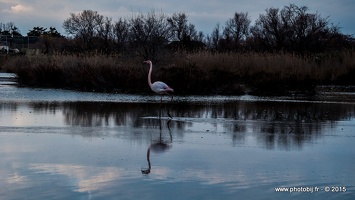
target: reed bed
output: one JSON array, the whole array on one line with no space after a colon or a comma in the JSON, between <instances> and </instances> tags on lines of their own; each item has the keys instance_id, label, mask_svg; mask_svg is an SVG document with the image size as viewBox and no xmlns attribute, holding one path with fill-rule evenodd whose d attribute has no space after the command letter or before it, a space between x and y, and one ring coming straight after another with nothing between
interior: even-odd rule
<instances>
[{"instance_id":1,"label":"reed bed","mask_svg":"<svg viewBox=\"0 0 355 200\"><path fill-rule=\"evenodd\" d=\"M175 93L184 95L191 94L219 94L236 95L246 93L265 95L276 95L294 93L315 93L317 85L355 85L355 65L354 52L345 52L333 54L303 57L292 54L230 53L217 53L204 52L189 54L177 54L171 58L154 64L152 80L160 80L165 82L175 89ZM124 60L118 57L94 56L88 56L40 55L22 56L12 58L3 65L3 69L16 73L21 84L38 87L51 87L103 92L144 93L150 92L147 81L148 66L142 64L143 60L135 59Z\"/></svg>"}]
</instances>

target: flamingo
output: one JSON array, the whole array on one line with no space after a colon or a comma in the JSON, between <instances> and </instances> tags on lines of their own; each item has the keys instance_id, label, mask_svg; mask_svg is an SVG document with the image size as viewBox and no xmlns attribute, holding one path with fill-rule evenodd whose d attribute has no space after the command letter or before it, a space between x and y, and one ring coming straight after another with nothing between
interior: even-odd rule
<instances>
[{"instance_id":1,"label":"flamingo","mask_svg":"<svg viewBox=\"0 0 355 200\"><path fill-rule=\"evenodd\" d=\"M152 62L149 60L142 62L150 65L150 67L148 75L148 83L152 91L154 91L156 93L161 95L160 102L160 107L162 103L162 95L166 94L169 95L169 92L174 92L174 90L165 83L160 81L157 81L153 83L151 81L152 67L153 69ZM168 115L171 119L172 118L169 112L168 110ZM173 100L173 96L171 96L171 101Z\"/></svg>"},{"instance_id":2,"label":"flamingo","mask_svg":"<svg viewBox=\"0 0 355 200\"><path fill-rule=\"evenodd\" d=\"M150 67L148 75L148 83L152 91L154 91L156 93L161 95L166 94L170 94L167 92L174 92L174 90L165 83L160 81L157 81L153 83L151 82L152 66L152 62L149 60L142 62L150 65ZM162 100L162 96L161 97L161 102Z\"/></svg>"}]
</instances>

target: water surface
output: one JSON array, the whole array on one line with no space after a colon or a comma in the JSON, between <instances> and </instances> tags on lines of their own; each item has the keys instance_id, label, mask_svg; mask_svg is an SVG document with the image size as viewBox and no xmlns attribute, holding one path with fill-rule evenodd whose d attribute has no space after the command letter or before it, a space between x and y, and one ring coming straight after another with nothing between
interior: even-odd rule
<instances>
[{"instance_id":1,"label":"water surface","mask_svg":"<svg viewBox=\"0 0 355 200\"><path fill-rule=\"evenodd\" d=\"M175 96L172 103L168 97L161 106L159 97L152 95L142 95L103 94L47 89L35 89L18 87L8 78L5 84L0 77L0 199L180 199L332 199L353 199L355 195L355 124L354 120L355 108L350 95L345 98L334 98L316 99L285 97L276 98L245 96L185 97ZM274 189L288 189L288 192L278 192Z\"/></svg>"}]
</instances>

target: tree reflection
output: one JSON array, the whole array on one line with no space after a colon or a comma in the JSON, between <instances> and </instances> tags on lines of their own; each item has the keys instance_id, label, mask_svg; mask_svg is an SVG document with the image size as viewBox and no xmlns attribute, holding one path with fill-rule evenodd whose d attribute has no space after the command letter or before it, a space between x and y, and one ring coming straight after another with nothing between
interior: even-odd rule
<instances>
[{"instance_id":1,"label":"tree reflection","mask_svg":"<svg viewBox=\"0 0 355 200\"><path fill-rule=\"evenodd\" d=\"M230 135L233 145L242 144L247 135L251 135L258 142L264 144L267 149L279 148L287 150L293 148L301 148L305 142L314 140L320 138L325 129L336 127L339 120L351 120L354 116L354 105L346 104L315 103L299 102L271 102L265 101L257 102L238 101L233 102L210 104L195 104L187 102L180 103L176 102L172 104L163 104L162 109L165 116L169 108L170 115L174 116L171 128L175 128L178 136L183 137L185 132L202 120L205 123L220 127L216 132L223 132ZM161 123L153 117L159 116L160 109L159 104L149 103L127 103L93 102L67 102L63 103L34 103L30 105L36 114L43 112L51 114L58 114L63 113L65 125L70 126L93 127L128 127L132 128L153 127L161 127ZM7 106L2 104L1 109L13 109L17 106L11 105ZM135 137L136 140L142 137Z\"/></svg>"}]
</instances>

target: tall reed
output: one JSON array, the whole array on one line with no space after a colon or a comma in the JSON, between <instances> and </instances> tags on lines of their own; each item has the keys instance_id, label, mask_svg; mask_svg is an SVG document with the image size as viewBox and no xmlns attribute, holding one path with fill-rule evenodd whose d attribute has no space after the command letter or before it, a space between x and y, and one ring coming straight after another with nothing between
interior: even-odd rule
<instances>
[{"instance_id":1,"label":"tall reed","mask_svg":"<svg viewBox=\"0 0 355 200\"><path fill-rule=\"evenodd\" d=\"M285 94L291 92L301 92L314 93L317 85L330 84L355 85L355 65L354 52L345 52L333 54L303 57L292 54L248 53L217 53L202 52L190 54L178 54L162 62L153 63L154 67L152 77L153 81L158 80L164 81L174 88L176 93L181 94L241 94L247 92L258 94ZM107 92L143 93L150 92L147 83L148 66L142 65L142 60L130 58L124 60L120 57L92 56L85 57L57 55L34 55L14 57L2 65L5 70L15 72L18 76L20 83L25 85L41 87L52 87L94 91Z\"/></svg>"}]
</instances>

